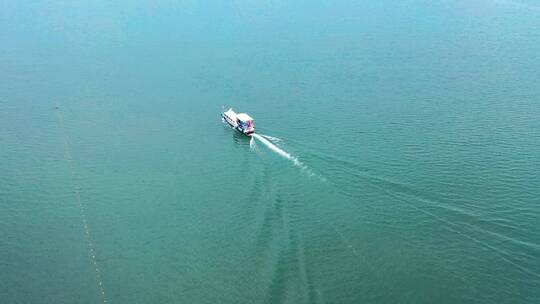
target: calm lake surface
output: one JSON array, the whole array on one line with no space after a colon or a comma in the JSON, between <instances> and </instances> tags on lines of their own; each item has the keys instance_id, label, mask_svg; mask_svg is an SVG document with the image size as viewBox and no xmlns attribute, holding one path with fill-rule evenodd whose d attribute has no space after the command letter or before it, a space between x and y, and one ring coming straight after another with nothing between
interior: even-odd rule
<instances>
[{"instance_id":1,"label":"calm lake surface","mask_svg":"<svg viewBox=\"0 0 540 304\"><path fill-rule=\"evenodd\" d=\"M0 4L0 298L2 303L522 303L540 303L540 2L524 0L358 1L182 1L85 1L9 1ZM267 135L267 141L240 136L222 123L219 116L223 104L254 116L258 134Z\"/></svg>"}]
</instances>

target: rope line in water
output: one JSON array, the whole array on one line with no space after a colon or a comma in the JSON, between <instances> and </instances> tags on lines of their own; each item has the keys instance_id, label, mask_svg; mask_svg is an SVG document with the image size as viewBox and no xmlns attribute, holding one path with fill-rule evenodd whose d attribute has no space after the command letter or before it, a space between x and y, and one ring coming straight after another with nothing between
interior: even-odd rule
<instances>
[{"instance_id":1,"label":"rope line in water","mask_svg":"<svg viewBox=\"0 0 540 304\"><path fill-rule=\"evenodd\" d=\"M95 271L95 276L99 291L100 291L100 297L103 303L107 303L107 299L103 283L102 272L97 262L95 246L88 224L84 204L82 203L78 178L75 171L75 167L72 155L71 154L71 147L67 133L65 129L63 116L61 110L57 104L56 111L64 143L64 157L69 166L71 172L71 176L74 184L74 192L76 200L76 204L79 210L83 228L86 236L87 245L89 250L89 254Z\"/></svg>"}]
</instances>

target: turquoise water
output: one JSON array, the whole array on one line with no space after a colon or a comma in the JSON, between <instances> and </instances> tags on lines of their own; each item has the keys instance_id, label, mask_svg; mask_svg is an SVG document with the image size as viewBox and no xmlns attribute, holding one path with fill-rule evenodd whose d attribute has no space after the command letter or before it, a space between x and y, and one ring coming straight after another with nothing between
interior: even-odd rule
<instances>
[{"instance_id":1,"label":"turquoise water","mask_svg":"<svg viewBox=\"0 0 540 304\"><path fill-rule=\"evenodd\" d=\"M284 1L158 2L133 1L80 3L45 1L1 3L0 9L0 295L3 303L538 303L540 298L540 3L533 1L383 1L315 1L288 3ZM258 134L270 136L267 143L239 135L219 121L222 104L254 116Z\"/></svg>"}]
</instances>

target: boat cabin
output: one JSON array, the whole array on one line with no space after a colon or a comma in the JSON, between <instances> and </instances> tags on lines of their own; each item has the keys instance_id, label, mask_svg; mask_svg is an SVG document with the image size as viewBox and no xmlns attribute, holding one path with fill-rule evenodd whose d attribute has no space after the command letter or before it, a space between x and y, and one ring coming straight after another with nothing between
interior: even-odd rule
<instances>
[{"instance_id":1,"label":"boat cabin","mask_svg":"<svg viewBox=\"0 0 540 304\"><path fill-rule=\"evenodd\" d=\"M240 113L238 114L237 115L237 120L238 126L242 129L244 133L250 133L254 132L255 128L254 127L254 123L253 118L252 118L248 115L244 113Z\"/></svg>"},{"instance_id":2,"label":"boat cabin","mask_svg":"<svg viewBox=\"0 0 540 304\"><path fill-rule=\"evenodd\" d=\"M254 122L252 117L245 113L236 113L231 109L221 114L222 116L232 127L245 134L250 134L255 131L255 127Z\"/></svg>"}]
</instances>

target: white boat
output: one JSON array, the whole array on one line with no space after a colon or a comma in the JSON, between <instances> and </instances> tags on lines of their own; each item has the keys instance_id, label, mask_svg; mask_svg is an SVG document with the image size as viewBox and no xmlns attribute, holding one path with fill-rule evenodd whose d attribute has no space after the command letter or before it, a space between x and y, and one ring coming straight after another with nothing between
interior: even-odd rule
<instances>
[{"instance_id":1,"label":"white boat","mask_svg":"<svg viewBox=\"0 0 540 304\"><path fill-rule=\"evenodd\" d=\"M244 113L235 113L231 107L230 109L222 113L222 119L226 122L232 127L243 134L248 135L255 132L255 127L253 119L248 114Z\"/></svg>"}]
</instances>

